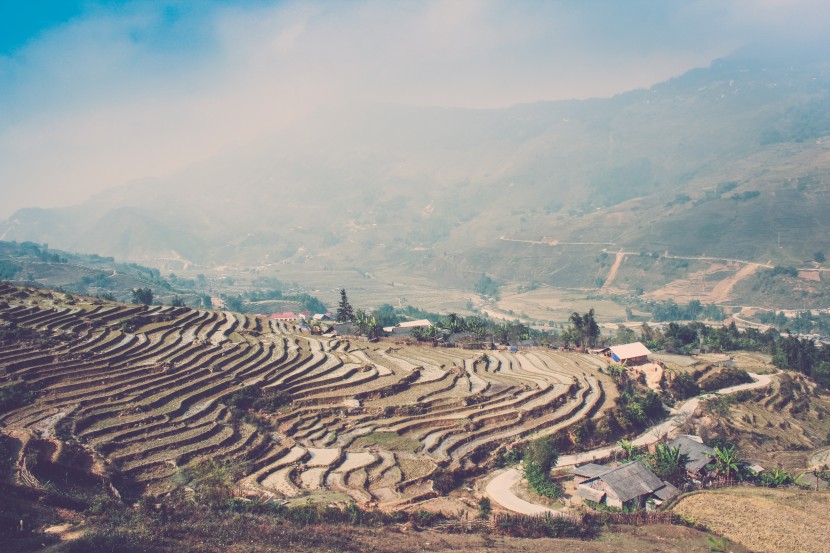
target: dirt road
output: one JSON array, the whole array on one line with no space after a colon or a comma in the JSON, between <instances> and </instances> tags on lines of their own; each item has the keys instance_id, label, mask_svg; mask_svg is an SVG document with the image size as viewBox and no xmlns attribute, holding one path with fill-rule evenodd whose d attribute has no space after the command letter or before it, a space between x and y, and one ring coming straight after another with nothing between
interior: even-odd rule
<instances>
[{"instance_id":1,"label":"dirt road","mask_svg":"<svg viewBox=\"0 0 830 553\"><path fill-rule=\"evenodd\" d=\"M621 251L616 253L616 258L614 263L611 268L608 276L603 284L602 288L608 288L612 284L616 277L620 267L625 257L626 253Z\"/></svg>"},{"instance_id":2,"label":"dirt road","mask_svg":"<svg viewBox=\"0 0 830 553\"><path fill-rule=\"evenodd\" d=\"M673 411L669 418L640 435L631 442L636 446L641 447L652 444L676 430L697 408L702 400L715 396L766 387L771 383L772 376L749 373L755 381L723 389L717 392L705 394L689 399L680 408ZM523 476L518 468L508 468L493 479L486 487L485 492L490 499L504 508L517 513L529 515L543 514L547 512L555 514L560 512L544 506L531 503L516 496L512 491L512 487L516 485ZM620 449L615 444L581 453L561 456L556 467L569 466L607 458Z\"/></svg>"}]
</instances>

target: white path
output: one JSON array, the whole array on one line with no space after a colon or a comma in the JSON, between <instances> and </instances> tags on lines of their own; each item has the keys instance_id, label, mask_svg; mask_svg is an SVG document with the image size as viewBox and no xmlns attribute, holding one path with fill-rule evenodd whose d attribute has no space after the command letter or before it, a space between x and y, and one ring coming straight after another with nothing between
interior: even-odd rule
<instances>
[{"instance_id":1,"label":"white path","mask_svg":"<svg viewBox=\"0 0 830 553\"><path fill-rule=\"evenodd\" d=\"M753 382L722 389L718 391L689 399L666 420L650 429L631 441L634 445L642 447L656 442L678 428L697 408L702 400L715 396L766 387L771 383L772 376L749 373L754 380ZM490 481L484 490L488 497L505 509L522 514L533 515L559 512L552 509L525 501L514 494L511 489L522 479L521 470L514 468L508 468ZM569 466L594 460L608 458L619 447L612 445L577 454L560 456L557 467Z\"/></svg>"}]
</instances>

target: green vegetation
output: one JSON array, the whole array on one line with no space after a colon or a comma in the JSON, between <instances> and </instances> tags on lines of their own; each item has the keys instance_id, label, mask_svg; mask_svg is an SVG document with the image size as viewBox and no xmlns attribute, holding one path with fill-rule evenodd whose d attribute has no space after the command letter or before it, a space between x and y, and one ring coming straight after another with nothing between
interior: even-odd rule
<instances>
[{"instance_id":1,"label":"green vegetation","mask_svg":"<svg viewBox=\"0 0 830 553\"><path fill-rule=\"evenodd\" d=\"M492 512L492 507L490 499L485 496L479 499L478 506L478 518L485 520L489 519Z\"/></svg>"},{"instance_id":2,"label":"green vegetation","mask_svg":"<svg viewBox=\"0 0 830 553\"><path fill-rule=\"evenodd\" d=\"M776 125L763 131L760 138L760 144L765 145L786 142L802 142L814 140L830 133L830 97L825 95L802 103L792 108L776 121Z\"/></svg>"},{"instance_id":3,"label":"green vegetation","mask_svg":"<svg viewBox=\"0 0 830 553\"><path fill-rule=\"evenodd\" d=\"M773 355L773 362L778 368L799 372L810 377L820 385L826 388L830 388L830 348L824 347L818 348L813 340L802 339L792 336L786 336L777 343Z\"/></svg>"},{"instance_id":4,"label":"green vegetation","mask_svg":"<svg viewBox=\"0 0 830 553\"><path fill-rule=\"evenodd\" d=\"M714 189L709 189L704 192L704 196L695 201L694 205L696 206L715 200L720 199L722 195L735 189L740 184L736 181L731 181L718 184Z\"/></svg>"},{"instance_id":5,"label":"green vegetation","mask_svg":"<svg viewBox=\"0 0 830 553\"><path fill-rule=\"evenodd\" d=\"M714 374L704 379L700 384L700 388L704 391L709 392L719 390L725 388L747 383L752 382L752 378L745 370L732 367L728 367L718 371Z\"/></svg>"},{"instance_id":6,"label":"green vegetation","mask_svg":"<svg viewBox=\"0 0 830 553\"><path fill-rule=\"evenodd\" d=\"M352 307L348 300L347 294L345 289L341 287L340 294L340 300L336 314L336 322L349 322L353 320L355 315Z\"/></svg>"},{"instance_id":7,"label":"green vegetation","mask_svg":"<svg viewBox=\"0 0 830 553\"><path fill-rule=\"evenodd\" d=\"M669 390L675 400L683 400L700 395L701 387L692 375L684 372L671 374L668 385Z\"/></svg>"},{"instance_id":8,"label":"green vegetation","mask_svg":"<svg viewBox=\"0 0 830 553\"><path fill-rule=\"evenodd\" d=\"M154 299L154 295L152 289L148 288L137 288L132 290L132 303L147 305L151 305Z\"/></svg>"},{"instance_id":9,"label":"green vegetation","mask_svg":"<svg viewBox=\"0 0 830 553\"><path fill-rule=\"evenodd\" d=\"M830 314L821 312L814 312L810 310L806 310L798 312L795 317L790 318L780 311L771 310L758 312L757 318L762 323L776 327L780 331L789 331L794 333L805 334L816 332L823 335L830 335Z\"/></svg>"},{"instance_id":10,"label":"green vegetation","mask_svg":"<svg viewBox=\"0 0 830 553\"><path fill-rule=\"evenodd\" d=\"M676 304L673 300L667 300L663 302L641 302L637 307L642 310L651 312L653 320L660 322L667 321L696 320L700 319L707 320L722 320L726 317L723 309L718 307L714 304L704 305L698 300L693 300L684 306Z\"/></svg>"},{"instance_id":11,"label":"green vegetation","mask_svg":"<svg viewBox=\"0 0 830 553\"><path fill-rule=\"evenodd\" d=\"M688 455L680 452L680 447L672 447L665 444L657 444L653 455L649 456L649 464L654 473L662 479L671 483L676 486L682 485L687 479L687 475L686 466L690 459Z\"/></svg>"},{"instance_id":12,"label":"green vegetation","mask_svg":"<svg viewBox=\"0 0 830 553\"><path fill-rule=\"evenodd\" d=\"M760 196L760 191L745 191L741 193L736 193L731 196L730 195L730 199L738 202L743 201L747 201L756 197Z\"/></svg>"},{"instance_id":13,"label":"green vegetation","mask_svg":"<svg viewBox=\"0 0 830 553\"><path fill-rule=\"evenodd\" d=\"M265 388L255 385L251 385L243 388L234 393L226 400L226 404L233 410L240 411L246 411L250 410L268 412L275 412L291 402L291 398L290 394L276 388Z\"/></svg>"},{"instance_id":14,"label":"green vegetation","mask_svg":"<svg viewBox=\"0 0 830 553\"><path fill-rule=\"evenodd\" d=\"M599 534L599 529L602 522L587 519L582 522L545 513L543 516L497 515L495 521L497 531L506 536L532 538L560 538L593 539Z\"/></svg>"},{"instance_id":15,"label":"green vegetation","mask_svg":"<svg viewBox=\"0 0 830 553\"><path fill-rule=\"evenodd\" d=\"M550 498L560 498L563 492L560 485L552 480L550 476L551 469L557 465L559 454L553 438L549 436L534 440L525 445L523 452L524 470L524 476L531 488L540 495Z\"/></svg>"},{"instance_id":16,"label":"green vegetation","mask_svg":"<svg viewBox=\"0 0 830 553\"><path fill-rule=\"evenodd\" d=\"M596 323L594 309L590 309L586 314L582 315L574 311L570 316L571 327L562 335L566 342L572 342L580 347L584 349L595 346L600 335L600 330L598 324Z\"/></svg>"},{"instance_id":17,"label":"green vegetation","mask_svg":"<svg viewBox=\"0 0 830 553\"><path fill-rule=\"evenodd\" d=\"M0 280L12 280L15 276L22 268L21 266L17 264L7 260L0 260Z\"/></svg>"},{"instance_id":18,"label":"green vegetation","mask_svg":"<svg viewBox=\"0 0 830 553\"><path fill-rule=\"evenodd\" d=\"M496 281L486 274L482 274L473 286L473 290L477 293L483 296L487 296L495 298L498 297L500 286Z\"/></svg>"},{"instance_id":19,"label":"green vegetation","mask_svg":"<svg viewBox=\"0 0 830 553\"><path fill-rule=\"evenodd\" d=\"M29 404L37 397L38 389L35 385L24 381L13 381L0 386L0 414L16 408Z\"/></svg>"}]
</instances>

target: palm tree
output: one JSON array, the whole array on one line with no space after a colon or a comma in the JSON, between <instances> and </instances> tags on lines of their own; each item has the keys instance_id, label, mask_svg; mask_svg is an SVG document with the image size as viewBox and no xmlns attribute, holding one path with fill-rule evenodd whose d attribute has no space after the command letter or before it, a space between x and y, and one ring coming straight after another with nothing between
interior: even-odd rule
<instances>
[{"instance_id":1,"label":"palm tree","mask_svg":"<svg viewBox=\"0 0 830 553\"><path fill-rule=\"evenodd\" d=\"M630 441L626 439L622 439L617 442L617 445L622 449L623 455L623 460L630 461L635 459L638 451L638 448Z\"/></svg>"},{"instance_id":2,"label":"palm tree","mask_svg":"<svg viewBox=\"0 0 830 553\"><path fill-rule=\"evenodd\" d=\"M740 477L744 464L739 458L737 454L737 450L736 445L728 448L715 446L714 450L715 454L711 456L714 462L714 466L711 473L727 480L731 480L735 476Z\"/></svg>"},{"instance_id":3,"label":"palm tree","mask_svg":"<svg viewBox=\"0 0 830 553\"><path fill-rule=\"evenodd\" d=\"M370 339L374 339L380 336L380 334L383 329L382 325L377 321L376 317L372 316L368 320L366 336Z\"/></svg>"},{"instance_id":4,"label":"palm tree","mask_svg":"<svg viewBox=\"0 0 830 553\"><path fill-rule=\"evenodd\" d=\"M358 331L360 334L367 335L369 329L370 319L366 312L362 309L358 309L354 315L354 321L358 328Z\"/></svg>"},{"instance_id":5,"label":"palm tree","mask_svg":"<svg viewBox=\"0 0 830 553\"><path fill-rule=\"evenodd\" d=\"M448 316L448 330L453 333L459 332L463 330L464 324L464 320L460 318L456 313L452 312Z\"/></svg>"},{"instance_id":6,"label":"palm tree","mask_svg":"<svg viewBox=\"0 0 830 553\"><path fill-rule=\"evenodd\" d=\"M572 324L573 328L573 339L576 345L581 348L584 346L584 335L585 323L581 315L577 312L573 312L570 316L569 319Z\"/></svg>"},{"instance_id":7,"label":"palm tree","mask_svg":"<svg viewBox=\"0 0 830 553\"><path fill-rule=\"evenodd\" d=\"M686 478L686 466L690 460L688 454L680 453L680 447L672 447L665 444L658 444L655 449L654 462L654 468L657 475L675 485L680 485Z\"/></svg>"},{"instance_id":8,"label":"palm tree","mask_svg":"<svg viewBox=\"0 0 830 553\"><path fill-rule=\"evenodd\" d=\"M481 340L486 336L487 331L487 327L485 323L481 318L477 317L471 317L466 320L466 325L468 330L475 335L476 339Z\"/></svg>"}]
</instances>

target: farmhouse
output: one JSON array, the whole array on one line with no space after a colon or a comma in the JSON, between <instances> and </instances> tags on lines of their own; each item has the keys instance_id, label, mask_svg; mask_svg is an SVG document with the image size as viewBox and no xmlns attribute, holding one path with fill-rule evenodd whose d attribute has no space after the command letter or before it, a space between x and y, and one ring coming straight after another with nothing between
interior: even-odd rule
<instances>
[{"instance_id":1,"label":"farmhouse","mask_svg":"<svg viewBox=\"0 0 830 553\"><path fill-rule=\"evenodd\" d=\"M611 468L591 463L576 468L572 471L578 477L577 495L587 500L617 508L633 507L638 508L646 507L652 502L656 507L679 494L679 490L669 483L661 480L640 461L633 461L614 468Z\"/></svg>"},{"instance_id":2,"label":"farmhouse","mask_svg":"<svg viewBox=\"0 0 830 553\"><path fill-rule=\"evenodd\" d=\"M689 456L689 461L686 466L687 472L693 477L698 479L705 475L707 466L711 463L715 453L714 449L704 444L701 438L697 436L685 435L681 435L667 443L668 447L678 447L681 454L685 454Z\"/></svg>"},{"instance_id":3,"label":"farmhouse","mask_svg":"<svg viewBox=\"0 0 830 553\"><path fill-rule=\"evenodd\" d=\"M422 320L409 321L396 324L395 326L385 327L383 329L387 334L398 335L407 335L411 334L412 329L420 327L425 328L432 326L431 322L425 319L420 319Z\"/></svg>"},{"instance_id":4,"label":"farmhouse","mask_svg":"<svg viewBox=\"0 0 830 553\"><path fill-rule=\"evenodd\" d=\"M292 321L300 319L300 316L292 312L283 312L281 313L275 313L270 316L270 319L288 321Z\"/></svg>"},{"instance_id":5,"label":"farmhouse","mask_svg":"<svg viewBox=\"0 0 830 553\"><path fill-rule=\"evenodd\" d=\"M618 363L631 364L636 364L646 362L648 356L652 353L640 342L633 343L615 346L611 346L609 349L611 359Z\"/></svg>"},{"instance_id":6,"label":"farmhouse","mask_svg":"<svg viewBox=\"0 0 830 553\"><path fill-rule=\"evenodd\" d=\"M318 314L314 314L312 318L317 321L323 321L321 322L329 321L333 320L333 319L330 313L316 313Z\"/></svg>"}]
</instances>

